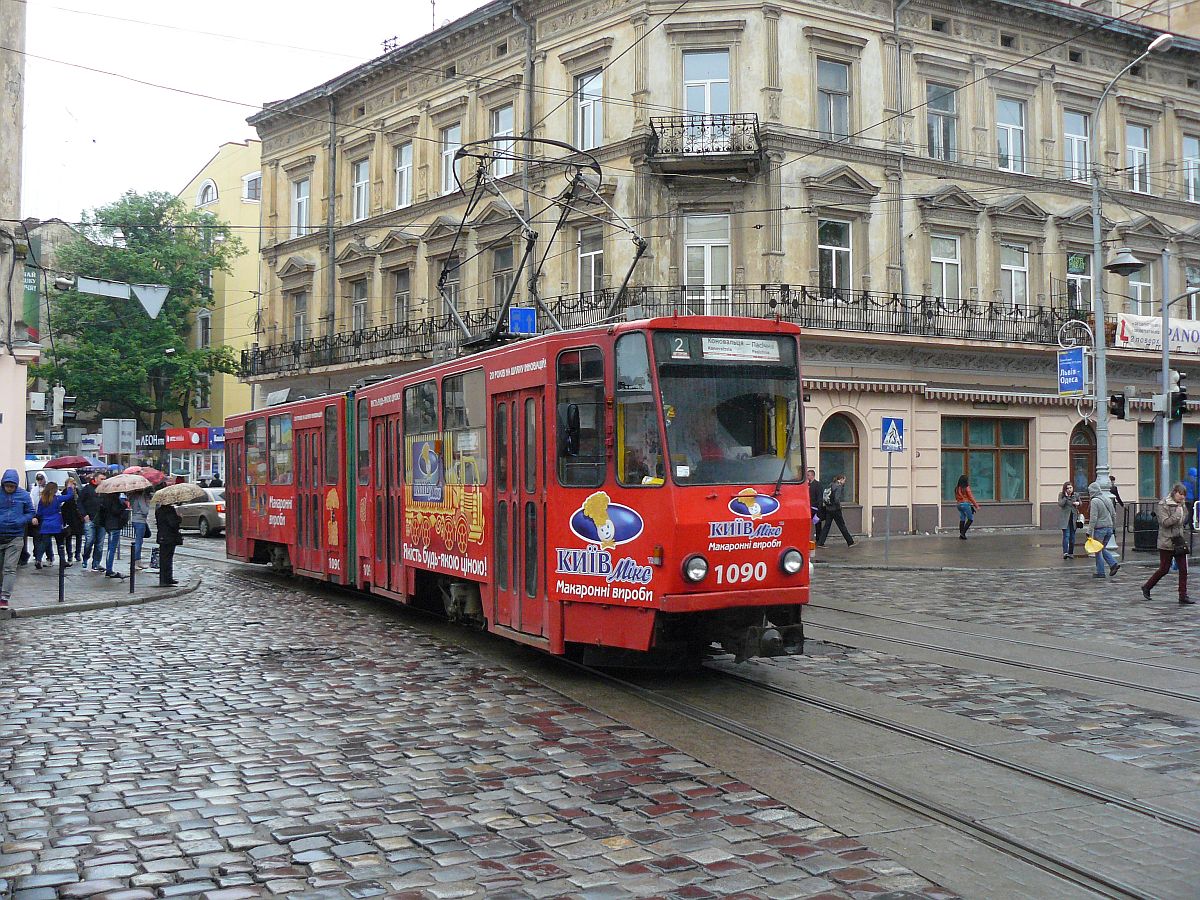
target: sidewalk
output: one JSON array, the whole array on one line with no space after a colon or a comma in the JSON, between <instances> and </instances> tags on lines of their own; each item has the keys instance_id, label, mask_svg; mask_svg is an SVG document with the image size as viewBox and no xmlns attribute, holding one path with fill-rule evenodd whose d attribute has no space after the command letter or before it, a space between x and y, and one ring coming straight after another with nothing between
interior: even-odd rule
<instances>
[{"instance_id":1,"label":"sidewalk","mask_svg":"<svg viewBox=\"0 0 1200 900\"><path fill-rule=\"evenodd\" d=\"M82 563L75 563L65 570L63 603L58 603L59 568L57 557L53 566L36 569L32 558L26 566L18 568L16 583L7 613L0 610L0 618L22 618L133 605L189 593L199 586L199 566L176 561L175 576L179 586L159 588L157 571L141 570L137 573L134 593L129 592L129 563L127 552L125 558L117 561L116 570L126 576L122 579L108 579L102 573L84 570Z\"/></svg>"},{"instance_id":2,"label":"sidewalk","mask_svg":"<svg viewBox=\"0 0 1200 900\"><path fill-rule=\"evenodd\" d=\"M1074 560L1062 559L1061 532L1029 529L1016 531L971 530L967 541L960 540L957 533L933 535L907 535L891 536L888 568L906 570L1065 570L1094 571L1094 560L1083 551L1083 533L1078 534ZM815 550L813 560L819 566L864 568L884 568L884 538L880 536L865 538L857 537L854 547L847 547L838 535L831 533L825 547ZM1122 565L1157 567L1158 552L1133 551L1132 535L1129 535Z\"/></svg>"}]
</instances>

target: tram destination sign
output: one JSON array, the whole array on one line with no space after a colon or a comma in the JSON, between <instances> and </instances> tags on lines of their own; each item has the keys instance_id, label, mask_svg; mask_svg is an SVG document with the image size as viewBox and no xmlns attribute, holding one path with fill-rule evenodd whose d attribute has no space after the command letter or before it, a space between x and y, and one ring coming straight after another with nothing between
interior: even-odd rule
<instances>
[{"instance_id":1,"label":"tram destination sign","mask_svg":"<svg viewBox=\"0 0 1200 900\"><path fill-rule=\"evenodd\" d=\"M1079 347L1058 350L1058 395L1066 397L1084 397L1086 390L1086 366L1085 347Z\"/></svg>"}]
</instances>

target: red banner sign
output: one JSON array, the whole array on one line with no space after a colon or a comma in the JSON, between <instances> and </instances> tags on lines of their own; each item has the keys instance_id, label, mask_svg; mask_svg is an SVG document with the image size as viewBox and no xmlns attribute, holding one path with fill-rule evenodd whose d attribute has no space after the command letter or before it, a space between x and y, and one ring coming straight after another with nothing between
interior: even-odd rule
<instances>
[{"instance_id":1,"label":"red banner sign","mask_svg":"<svg viewBox=\"0 0 1200 900\"><path fill-rule=\"evenodd\" d=\"M209 428L170 428L165 430L165 446L167 450L192 450L207 449L209 442Z\"/></svg>"}]
</instances>

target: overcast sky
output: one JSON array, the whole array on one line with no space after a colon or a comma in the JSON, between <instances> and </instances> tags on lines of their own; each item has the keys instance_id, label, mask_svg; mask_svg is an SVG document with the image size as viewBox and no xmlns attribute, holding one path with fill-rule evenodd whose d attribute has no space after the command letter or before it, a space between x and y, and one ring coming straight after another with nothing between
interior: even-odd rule
<instances>
[{"instance_id":1,"label":"overcast sky","mask_svg":"<svg viewBox=\"0 0 1200 900\"><path fill-rule=\"evenodd\" d=\"M28 0L28 11L22 216L77 221L82 211L114 201L124 190L180 192L224 142L256 137L244 120L262 103L295 95L382 53L381 42L396 35L402 44L429 32L432 22L430 0L341 0L332 7L271 0L208 0L204 3L154 0L125 0L99 5L92 0ZM484 4L484 0L436 0L438 26ZM129 76L122 79L80 67ZM174 89L134 83L128 77ZM181 90L222 99L194 97Z\"/></svg>"}]
</instances>

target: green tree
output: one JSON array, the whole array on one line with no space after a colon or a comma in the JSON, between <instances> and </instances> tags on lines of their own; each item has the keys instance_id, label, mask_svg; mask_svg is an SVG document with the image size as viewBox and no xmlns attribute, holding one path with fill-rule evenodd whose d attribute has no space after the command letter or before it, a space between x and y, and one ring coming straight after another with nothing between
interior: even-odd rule
<instances>
[{"instance_id":1,"label":"green tree","mask_svg":"<svg viewBox=\"0 0 1200 900\"><path fill-rule=\"evenodd\" d=\"M212 303L211 272L230 270L231 262L245 250L242 242L211 214L190 208L172 194L157 192L139 194L130 190L113 203L84 214L80 237L59 250L58 264L65 271L82 276L134 284L166 284L171 290L158 316L152 320L136 299L116 299L69 291L52 296L49 317L58 351L49 353L34 374L61 382L83 407L102 406L126 418L137 418L141 430L160 431L164 413L179 411L185 425L190 424L191 402L201 378L238 371L236 351L226 345L195 349L191 336L196 311Z\"/></svg>"}]
</instances>

